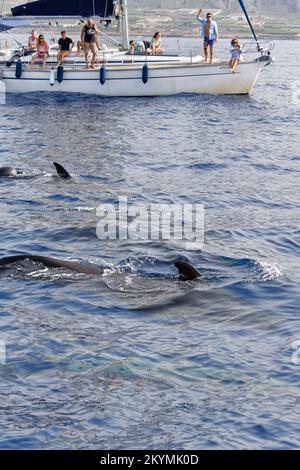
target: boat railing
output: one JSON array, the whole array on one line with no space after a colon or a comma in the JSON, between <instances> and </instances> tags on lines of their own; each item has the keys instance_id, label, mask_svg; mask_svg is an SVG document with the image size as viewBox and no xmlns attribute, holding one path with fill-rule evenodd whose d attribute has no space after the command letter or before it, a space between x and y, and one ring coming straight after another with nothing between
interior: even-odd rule
<instances>
[{"instance_id":1,"label":"boat railing","mask_svg":"<svg viewBox=\"0 0 300 470\"><path fill-rule=\"evenodd\" d=\"M263 53L268 53L275 49L275 42L273 41L263 41L259 42L259 49L257 43L253 41L249 42L247 42L242 45L242 53L245 54L257 54L258 52Z\"/></svg>"},{"instance_id":2,"label":"boat railing","mask_svg":"<svg viewBox=\"0 0 300 470\"><path fill-rule=\"evenodd\" d=\"M1 39L0 42L0 49L3 50L11 50L11 46L10 42L6 39Z\"/></svg>"}]
</instances>

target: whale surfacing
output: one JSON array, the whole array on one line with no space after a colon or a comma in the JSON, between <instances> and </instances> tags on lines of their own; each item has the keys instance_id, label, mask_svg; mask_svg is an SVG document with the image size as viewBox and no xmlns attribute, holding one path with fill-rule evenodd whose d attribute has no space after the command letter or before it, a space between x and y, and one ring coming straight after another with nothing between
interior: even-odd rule
<instances>
[{"instance_id":1,"label":"whale surfacing","mask_svg":"<svg viewBox=\"0 0 300 470\"><path fill-rule=\"evenodd\" d=\"M13 167L7 166L2 166L4 167L0 167L0 177L16 177L19 175L23 175L23 171L17 171L17 169ZM53 162L54 167L55 166L57 174L60 178L67 179L71 179L71 176L64 167L60 164L56 162Z\"/></svg>"},{"instance_id":2,"label":"whale surfacing","mask_svg":"<svg viewBox=\"0 0 300 470\"><path fill-rule=\"evenodd\" d=\"M18 174L17 169L13 167L6 166L4 167L0 167L0 178L1 176L8 177L16 177Z\"/></svg>"},{"instance_id":3,"label":"whale surfacing","mask_svg":"<svg viewBox=\"0 0 300 470\"><path fill-rule=\"evenodd\" d=\"M18 255L4 258L0 259L0 266L6 266L28 259L42 264L47 267L52 268L64 268L74 272L86 274L99 275L103 275L103 269L95 266L74 261L64 260L59 259L50 257L35 255L26 254L24 255Z\"/></svg>"},{"instance_id":4,"label":"whale surfacing","mask_svg":"<svg viewBox=\"0 0 300 470\"><path fill-rule=\"evenodd\" d=\"M29 254L25 254L23 255L18 255L7 257L0 259L0 267L4 267L19 262L29 259L35 262L40 263L49 268L64 268L77 273L92 275L102 275L105 271L101 268L93 265L80 263L75 261L63 260L55 258ZM178 280L185 281L194 280L201 277L201 273L189 263L185 261L176 261L174 264L178 271Z\"/></svg>"}]
</instances>

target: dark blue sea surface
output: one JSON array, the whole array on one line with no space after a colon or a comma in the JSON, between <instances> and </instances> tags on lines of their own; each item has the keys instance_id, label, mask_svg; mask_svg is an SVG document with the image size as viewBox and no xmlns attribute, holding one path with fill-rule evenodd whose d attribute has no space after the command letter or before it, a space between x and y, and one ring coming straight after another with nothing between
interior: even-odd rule
<instances>
[{"instance_id":1,"label":"dark blue sea surface","mask_svg":"<svg viewBox=\"0 0 300 470\"><path fill-rule=\"evenodd\" d=\"M275 53L278 62L263 72L251 96L186 96L128 99L73 95L10 95L0 109L0 165L14 165L26 174L16 179L0 179L1 215L0 256L30 252L88 262L110 268L102 279L47 268L31 262L25 262L0 270L0 340L6 347L6 363L0 364L0 449L105 449L204 449L294 449L299 448L300 396L299 392L300 370L294 343L300 339L300 230L299 225L300 128L299 64L300 42L278 42ZM205 244L203 250L186 252L184 242L101 241L96 236L96 208L102 203L117 203L119 196L127 196L132 203L201 203L205 205ZM172 263L179 254L187 257L203 274L203 278L186 284L176 280ZM65 181L54 176L53 160L62 163L74 177Z\"/></svg>"}]
</instances>

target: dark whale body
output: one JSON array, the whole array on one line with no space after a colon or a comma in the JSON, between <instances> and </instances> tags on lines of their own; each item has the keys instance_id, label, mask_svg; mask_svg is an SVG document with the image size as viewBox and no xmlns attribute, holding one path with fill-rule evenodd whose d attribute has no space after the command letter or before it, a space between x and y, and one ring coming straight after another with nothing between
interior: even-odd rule
<instances>
[{"instance_id":1,"label":"dark whale body","mask_svg":"<svg viewBox=\"0 0 300 470\"><path fill-rule=\"evenodd\" d=\"M22 171L18 171L16 168L8 166L3 166L5 167L0 167L0 177L17 177L18 175L22 175ZM53 165L55 166L56 170L58 176L64 179L71 179L71 175L65 169L62 165L54 161Z\"/></svg>"},{"instance_id":2,"label":"dark whale body","mask_svg":"<svg viewBox=\"0 0 300 470\"><path fill-rule=\"evenodd\" d=\"M103 269L92 265L79 263L79 262L72 261L37 255L26 254L24 255L18 255L4 258L0 259L0 266L7 266L11 264L26 260L27 259L31 260L35 262L40 263L47 267L52 268L65 268L74 272L88 274L99 275L103 274Z\"/></svg>"},{"instance_id":3,"label":"dark whale body","mask_svg":"<svg viewBox=\"0 0 300 470\"><path fill-rule=\"evenodd\" d=\"M16 177L18 174L17 170L13 167L9 167L7 166L5 167L0 167L0 176L9 177Z\"/></svg>"},{"instance_id":4,"label":"dark whale body","mask_svg":"<svg viewBox=\"0 0 300 470\"><path fill-rule=\"evenodd\" d=\"M70 270L74 272L79 273L94 275L103 275L103 269L93 265L85 264L79 262L73 261L63 260L55 258L43 256L27 254L19 255L7 257L0 259L0 267L7 266L28 259L42 264L47 267L52 268L64 268ZM186 281L195 279L201 276L200 272L186 261L178 261L174 263L179 273L179 280Z\"/></svg>"}]
</instances>

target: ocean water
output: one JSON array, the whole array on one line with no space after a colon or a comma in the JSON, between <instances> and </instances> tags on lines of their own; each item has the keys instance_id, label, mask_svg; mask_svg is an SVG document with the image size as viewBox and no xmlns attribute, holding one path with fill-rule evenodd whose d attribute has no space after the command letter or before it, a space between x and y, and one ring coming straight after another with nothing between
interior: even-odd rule
<instances>
[{"instance_id":1,"label":"ocean water","mask_svg":"<svg viewBox=\"0 0 300 470\"><path fill-rule=\"evenodd\" d=\"M300 101L299 64L300 42L278 42L274 53L278 62L263 72L252 96L185 96L131 99L106 99L90 96L68 95L47 95L7 96L7 104L0 106L0 165L13 165L23 170L23 176L14 179L0 178L1 215L0 256L29 252L89 262L109 268L102 279L50 269L28 261L0 270L0 409L1 421L0 448L5 449L239 449L299 449L300 356L296 349L300 343L300 268L299 187L300 165L299 127ZM205 243L202 250L188 252L181 241L100 241L96 235L96 208L103 203L117 203L119 196L126 196L134 203L199 203L205 205ZM178 255L186 257L202 272L203 278L185 284L176 279L173 264ZM74 177L69 182L54 176L53 160L62 163ZM185 40L182 47L197 49L197 41ZM224 41L218 48L224 50L227 46Z\"/></svg>"}]
</instances>

